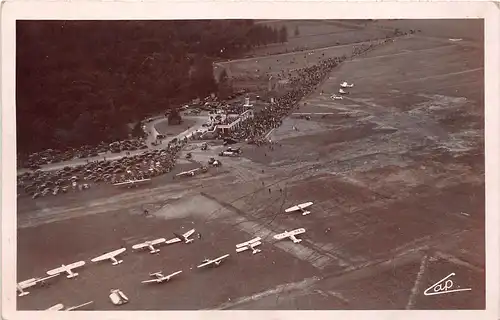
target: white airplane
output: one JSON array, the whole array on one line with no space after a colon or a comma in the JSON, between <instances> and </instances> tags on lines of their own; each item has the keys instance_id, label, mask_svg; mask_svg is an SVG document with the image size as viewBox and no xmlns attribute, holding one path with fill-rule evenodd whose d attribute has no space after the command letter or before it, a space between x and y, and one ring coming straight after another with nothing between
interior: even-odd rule
<instances>
[{"instance_id":1,"label":"white airplane","mask_svg":"<svg viewBox=\"0 0 500 320\"><path fill-rule=\"evenodd\" d=\"M52 276L53 275L57 275L64 272L68 273L67 278L73 278L79 275L76 273L72 272L73 269L84 266L85 265L85 261L78 261L80 262L76 262L69 265L61 265L61 267L51 270L47 271L47 274Z\"/></svg>"},{"instance_id":2,"label":"white airplane","mask_svg":"<svg viewBox=\"0 0 500 320\"><path fill-rule=\"evenodd\" d=\"M151 254L157 253L161 250L153 248L155 247L153 246L156 245L166 242L166 239L162 238L161 238L150 241L147 241L143 243L137 244L131 247L134 249L134 250L147 248L149 249Z\"/></svg>"},{"instance_id":3,"label":"white airplane","mask_svg":"<svg viewBox=\"0 0 500 320\"><path fill-rule=\"evenodd\" d=\"M252 250L252 254L255 254L261 252L261 250L260 249L256 249L254 248L262 244L260 236L255 238L246 242L242 243L236 245L236 252L239 253L247 250L250 249Z\"/></svg>"},{"instance_id":4,"label":"white airplane","mask_svg":"<svg viewBox=\"0 0 500 320\"><path fill-rule=\"evenodd\" d=\"M342 88L340 90L339 88L339 93L342 94L347 94L346 90L345 92Z\"/></svg>"},{"instance_id":5,"label":"white airplane","mask_svg":"<svg viewBox=\"0 0 500 320\"><path fill-rule=\"evenodd\" d=\"M166 276L165 277L161 271L160 272L150 273L150 277L154 277L154 279L142 281L141 283L162 283L166 281L168 282L172 277L178 274L182 273L182 271L178 271Z\"/></svg>"},{"instance_id":6,"label":"white airplane","mask_svg":"<svg viewBox=\"0 0 500 320\"><path fill-rule=\"evenodd\" d=\"M348 84L348 83L344 81L344 82L339 85L343 88L351 88L355 85L353 84Z\"/></svg>"},{"instance_id":7,"label":"white airplane","mask_svg":"<svg viewBox=\"0 0 500 320\"><path fill-rule=\"evenodd\" d=\"M128 298L121 290L117 289L112 289L110 292L110 293L109 297L113 304L117 305L121 305L129 302L129 300Z\"/></svg>"},{"instance_id":8,"label":"white airplane","mask_svg":"<svg viewBox=\"0 0 500 320\"><path fill-rule=\"evenodd\" d=\"M182 172L177 174L176 177L187 176L194 176L197 172L198 170L199 172L200 168L197 168L187 171Z\"/></svg>"},{"instance_id":9,"label":"white airplane","mask_svg":"<svg viewBox=\"0 0 500 320\"><path fill-rule=\"evenodd\" d=\"M298 211L301 211L303 216L310 214L310 211L303 210L306 208L312 205L314 203L312 202L307 202L289 208L284 211L287 213Z\"/></svg>"},{"instance_id":10,"label":"white airplane","mask_svg":"<svg viewBox=\"0 0 500 320\"><path fill-rule=\"evenodd\" d=\"M181 235L178 234L174 232L173 234L177 237L166 241L167 244L171 244L179 242L184 241L184 243L188 244L194 241L194 239L189 239L189 235L190 237L195 231L195 229L192 229Z\"/></svg>"},{"instance_id":11,"label":"white airplane","mask_svg":"<svg viewBox=\"0 0 500 320\"><path fill-rule=\"evenodd\" d=\"M219 155L220 156L224 156L235 157L239 156L239 153L226 151L222 151L224 152L220 152Z\"/></svg>"},{"instance_id":12,"label":"white airplane","mask_svg":"<svg viewBox=\"0 0 500 320\"><path fill-rule=\"evenodd\" d=\"M295 236L299 234L305 233L306 230L304 228L300 228L290 231L286 231L280 234L275 235L274 238L274 239L279 240L283 240L281 239L287 238L291 239L294 243L299 243L303 240L301 239L297 239Z\"/></svg>"},{"instance_id":13,"label":"white airplane","mask_svg":"<svg viewBox=\"0 0 500 320\"><path fill-rule=\"evenodd\" d=\"M334 100L341 100L344 98L342 96L338 96L334 94L330 97L330 98Z\"/></svg>"},{"instance_id":14,"label":"white airplane","mask_svg":"<svg viewBox=\"0 0 500 320\"><path fill-rule=\"evenodd\" d=\"M70 311L75 310L81 308L85 306L93 303L93 301L90 301L80 305L67 308L63 311ZM59 311L64 309L64 305L60 303L59 303L45 310L52 311Z\"/></svg>"},{"instance_id":15,"label":"white airplane","mask_svg":"<svg viewBox=\"0 0 500 320\"><path fill-rule=\"evenodd\" d=\"M42 285L46 282L44 281L57 276L60 274L56 274L47 277L41 278L33 278L28 280L22 281L17 284L17 290L19 293L18 297L24 296L29 294L31 292L24 291L24 289L30 288L40 284Z\"/></svg>"},{"instance_id":16,"label":"white airplane","mask_svg":"<svg viewBox=\"0 0 500 320\"><path fill-rule=\"evenodd\" d=\"M212 260L208 259L204 259L202 264L196 267L198 268L202 268L208 266L215 265L213 266L217 267L221 264L224 259L230 256L231 255L227 254Z\"/></svg>"},{"instance_id":17,"label":"white airplane","mask_svg":"<svg viewBox=\"0 0 500 320\"><path fill-rule=\"evenodd\" d=\"M93 262L97 262L105 260L110 260L112 263L112 265L117 265L122 263L124 261L122 260L117 260L115 257L120 254L126 251L126 248L120 248L122 249L115 250L111 252L104 254L92 259L91 261Z\"/></svg>"},{"instance_id":18,"label":"white airplane","mask_svg":"<svg viewBox=\"0 0 500 320\"><path fill-rule=\"evenodd\" d=\"M126 186L130 188L130 187L142 185L147 183L151 181L151 179L140 179L138 180L127 180L127 181L114 184L112 185L117 186Z\"/></svg>"}]
</instances>

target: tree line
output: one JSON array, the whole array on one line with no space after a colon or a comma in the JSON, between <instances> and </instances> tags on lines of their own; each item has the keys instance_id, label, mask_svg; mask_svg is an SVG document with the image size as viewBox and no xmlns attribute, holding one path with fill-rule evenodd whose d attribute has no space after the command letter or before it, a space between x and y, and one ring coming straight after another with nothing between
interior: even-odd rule
<instances>
[{"instance_id":1,"label":"tree line","mask_svg":"<svg viewBox=\"0 0 500 320\"><path fill-rule=\"evenodd\" d=\"M254 47L287 41L287 28L278 30L266 25L255 24L250 20L204 20L198 21L17 21L16 77L17 145L20 153L33 152L48 148L59 149L96 144L102 141L109 142L126 138L131 133L127 123L135 122L150 114L159 112L197 97L204 97L217 90L217 82L214 78L212 64L215 59L237 58Z\"/></svg>"}]
</instances>

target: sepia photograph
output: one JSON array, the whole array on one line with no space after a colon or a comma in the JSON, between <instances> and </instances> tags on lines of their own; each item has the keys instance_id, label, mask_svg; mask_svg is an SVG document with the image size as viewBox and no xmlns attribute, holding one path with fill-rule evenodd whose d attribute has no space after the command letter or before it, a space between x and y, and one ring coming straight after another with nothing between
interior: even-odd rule
<instances>
[{"instance_id":1,"label":"sepia photograph","mask_svg":"<svg viewBox=\"0 0 500 320\"><path fill-rule=\"evenodd\" d=\"M16 19L15 25L15 110L16 210L10 213L15 221L16 287L11 293L19 311L72 311L275 310L486 310L485 82L485 19L227 19L100 20L96 19Z\"/></svg>"}]
</instances>

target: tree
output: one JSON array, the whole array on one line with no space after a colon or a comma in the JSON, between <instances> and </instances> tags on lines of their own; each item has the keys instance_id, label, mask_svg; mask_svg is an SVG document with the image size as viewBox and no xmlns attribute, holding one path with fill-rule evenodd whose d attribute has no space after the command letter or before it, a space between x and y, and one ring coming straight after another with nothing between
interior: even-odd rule
<instances>
[{"instance_id":1,"label":"tree","mask_svg":"<svg viewBox=\"0 0 500 320\"><path fill-rule=\"evenodd\" d=\"M168 124L171 125L177 125L181 123L182 121L182 119L179 111L176 107L175 109L174 107L168 116Z\"/></svg>"},{"instance_id":2,"label":"tree","mask_svg":"<svg viewBox=\"0 0 500 320\"><path fill-rule=\"evenodd\" d=\"M138 121L134 126L131 133L133 137L143 137L144 135L144 130L142 129L142 125L140 121Z\"/></svg>"},{"instance_id":3,"label":"tree","mask_svg":"<svg viewBox=\"0 0 500 320\"><path fill-rule=\"evenodd\" d=\"M279 32L279 41L280 43L284 43L288 41L288 32L286 26L282 26Z\"/></svg>"},{"instance_id":4,"label":"tree","mask_svg":"<svg viewBox=\"0 0 500 320\"><path fill-rule=\"evenodd\" d=\"M219 85L222 84L226 84L228 80L228 77L226 69L223 69L221 73L219 75Z\"/></svg>"}]
</instances>

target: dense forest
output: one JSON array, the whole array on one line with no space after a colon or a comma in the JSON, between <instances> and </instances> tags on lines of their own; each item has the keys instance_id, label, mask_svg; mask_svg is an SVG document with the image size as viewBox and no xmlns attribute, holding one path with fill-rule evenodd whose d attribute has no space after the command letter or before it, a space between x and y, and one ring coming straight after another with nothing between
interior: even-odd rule
<instances>
[{"instance_id":1,"label":"dense forest","mask_svg":"<svg viewBox=\"0 0 500 320\"><path fill-rule=\"evenodd\" d=\"M18 21L17 26L17 102L17 140L18 152L27 153L49 148L64 149L86 144L91 145L126 138L129 133L128 123L140 120L149 114L160 112L182 102L217 91L217 82L213 77L212 64L213 60L238 57L253 47L287 41L287 29L277 30L265 25L254 24L252 20L206 20L202 21Z\"/></svg>"}]
</instances>

